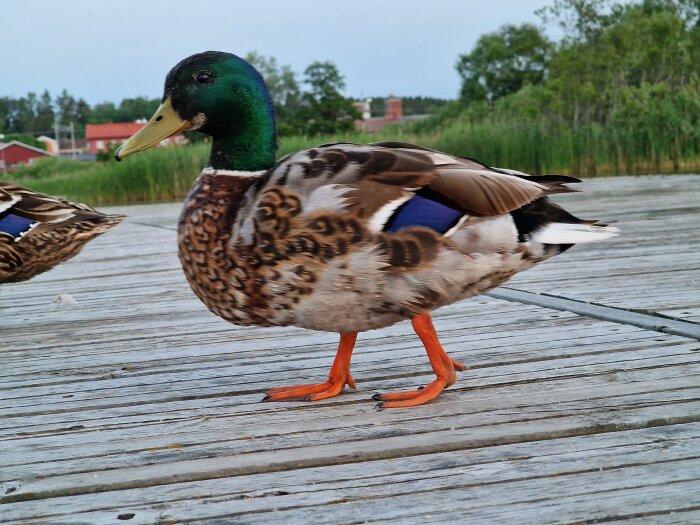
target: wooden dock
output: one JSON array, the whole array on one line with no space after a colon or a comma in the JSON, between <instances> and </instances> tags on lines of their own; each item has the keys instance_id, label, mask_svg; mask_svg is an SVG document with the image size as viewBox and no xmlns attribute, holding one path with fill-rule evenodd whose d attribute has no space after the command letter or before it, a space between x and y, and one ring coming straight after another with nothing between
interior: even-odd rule
<instances>
[{"instance_id":1,"label":"wooden dock","mask_svg":"<svg viewBox=\"0 0 700 525\"><path fill-rule=\"evenodd\" d=\"M623 235L603 243L580 246L514 279L507 289L438 310L434 319L447 351L470 367L449 390L431 404L411 409L374 411L373 392L413 388L432 379L423 348L407 323L361 335L352 365L358 390L323 402L260 403L264 388L324 380L335 351L338 336L292 328L263 329L235 327L210 314L188 289L177 260L174 228L180 204L146 205L120 208L131 220L90 244L79 257L32 281L0 289L0 523L47 524L172 524L529 523L700 524L700 176L599 178L584 185L586 192L556 199L581 216L617 221Z\"/></svg>"}]
</instances>

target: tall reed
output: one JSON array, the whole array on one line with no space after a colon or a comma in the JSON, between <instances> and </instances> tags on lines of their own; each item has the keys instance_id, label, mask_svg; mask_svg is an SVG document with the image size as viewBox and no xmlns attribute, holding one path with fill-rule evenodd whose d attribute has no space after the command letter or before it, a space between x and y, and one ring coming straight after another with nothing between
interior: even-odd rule
<instances>
[{"instance_id":1,"label":"tall reed","mask_svg":"<svg viewBox=\"0 0 700 525\"><path fill-rule=\"evenodd\" d=\"M575 129L545 118L513 120L499 119L471 119L463 114L432 127L391 126L378 133L350 133L344 136L307 137L303 136L283 137L280 143L279 155L325 143L341 141L360 143L383 141L400 141L419 144L459 156L475 158L489 165L513 168L532 173L556 173L589 176L700 171L700 130L687 126L664 130L650 125L645 127L591 125ZM98 205L137 202L181 200L208 159L210 144L198 143L192 145L153 149L128 158L122 164L113 161L85 163L54 159L45 159L9 174L10 179L36 190Z\"/></svg>"}]
</instances>

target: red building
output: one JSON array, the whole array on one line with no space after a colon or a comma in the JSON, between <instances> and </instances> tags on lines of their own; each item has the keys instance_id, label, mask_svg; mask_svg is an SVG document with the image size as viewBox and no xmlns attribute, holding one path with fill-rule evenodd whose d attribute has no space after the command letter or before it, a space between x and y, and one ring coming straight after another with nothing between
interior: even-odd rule
<instances>
[{"instance_id":1,"label":"red building","mask_svg":"<svg viewBox=\"0 0 700 525\"><path fill-rule=\"evenodd\" d=\"M355 120L355 129L371 132L379 131L388 125L400 123L404 119L401 99L396 97L391 97L386 99L385 104L385 115L382 117L371 117L370 112L369 101L358 102L354 104L355 106L362 115L362 120Z\"/></svg>"},{"instance_id":2,"label":"red building","mask_svg":"<svg viewBox=\"0 0 700 525\"><path fill-rule=\"evenodd\" d=\"M17 141L13 141L5 144L0 143L0 171L3 172L11 170L20 165L25 164L31 164L34 159L48 156L52 156L46 151Z\"/></svg>"},{"instance_id":3,"label":"red building","mask_svg":"<svg viewBox=\"0 0 700 525\"><path fill-rule=\"evenodd\" d=\"M95 154L95 153L108 151L111 145L119 145L124 143L135 133L145 126L146 120L141 121L118 123L88 124L86 127L86 139L89 153ZM185 142L185 138L181 134L164 140L160 145L177 144Z\"/></svg>"}]
</instances>

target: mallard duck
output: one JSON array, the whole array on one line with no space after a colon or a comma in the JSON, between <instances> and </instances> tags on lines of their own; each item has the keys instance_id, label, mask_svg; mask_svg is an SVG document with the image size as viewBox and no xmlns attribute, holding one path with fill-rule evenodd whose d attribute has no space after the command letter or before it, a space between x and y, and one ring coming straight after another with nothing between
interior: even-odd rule
<instances>
[{"instance_id":1,"label":"mallard duck","mask_svg":"<svg viewBox=\"0 0 700 525\"><path fill-rule=\"evenodd\" d=\"M105 215L84 204L67 201L17 186L9 182L0 182L0 283L20 282L31 278L46 271L78 254L86 243L98 235L118 225L125 217L121 215Z\"/></svg>"},{"instance_id":2,"label":"mallard duck","mask_svg":"<svg viewBox=\"0 0 700 525\"><path fill-rule=\"evenodd\" d=\"M452 384L465 365L449 357L441 346L430 318L432 310L499 286L515 274L560 253L577 243L609 238L616 230L595 221L581 221L547 199L549 194L571 191L565 184L581 181L566 176L532 176L513 170L491 168L479 162L400 142L325 144L276 159L275 120L270 96L258 70L236 55L220 52L203 52L182 60L167 74L162 103L150 121L115 153L118 160L157 144L172 134L194 128L212 137L211 156L186 199L178 227L179 258L192 290L213 313L237 325L292 326L340 333L340 343L327 381L318 384L278 387L267 391L266 401L293 399L318 400L338 395L346 385L355 389L349 363L358 332L385 327L409 319L426 349L436 379L422 389L375 395L382 408L405 407L426 403Z\"/></svg>"}]
</instances>

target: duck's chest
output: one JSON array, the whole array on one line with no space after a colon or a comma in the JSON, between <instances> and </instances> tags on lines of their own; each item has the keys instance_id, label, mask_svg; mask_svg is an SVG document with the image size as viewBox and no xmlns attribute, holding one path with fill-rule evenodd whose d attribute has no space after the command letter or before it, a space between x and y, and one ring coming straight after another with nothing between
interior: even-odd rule
<instances>
[{"instance_id":1,"label":"duck's chest","mask_svg":"<svg viewBox=\"0 0 700 525\"><path fill-rule=\"evenodd\" d=\"M233 323L241 325L269 325L261 308L257 308L255 303L256 291L260 286L260 278L254 266L254 259L231 244L232 230L246 191L253 181L202 175L192 189L181 214L178 226L178 253L184 273L194 293L213 313Z\"/></svg>"}]
</instances>

